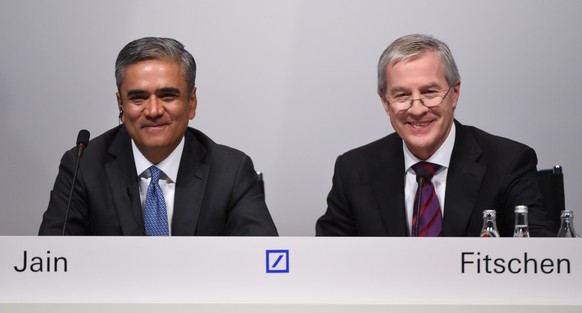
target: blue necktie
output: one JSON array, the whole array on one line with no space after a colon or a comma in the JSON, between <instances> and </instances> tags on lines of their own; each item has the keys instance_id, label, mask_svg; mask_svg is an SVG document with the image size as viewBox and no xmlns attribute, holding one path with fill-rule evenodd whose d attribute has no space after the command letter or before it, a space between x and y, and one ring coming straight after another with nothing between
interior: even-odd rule
<instances>
[{"instance_id":1,"label":"blue necktie","mask_svg":"<svg viewBox=\"0 0 582 313\"><path fill-rule=\"evenodd\" d=\"M162 191L158 182L162 173L157 167L152 166L149 168L151 175L151 180L147 189L144 212L144 223L146 236L169 236L167 212L166 206Z\"/></svg>"}]
</instances>

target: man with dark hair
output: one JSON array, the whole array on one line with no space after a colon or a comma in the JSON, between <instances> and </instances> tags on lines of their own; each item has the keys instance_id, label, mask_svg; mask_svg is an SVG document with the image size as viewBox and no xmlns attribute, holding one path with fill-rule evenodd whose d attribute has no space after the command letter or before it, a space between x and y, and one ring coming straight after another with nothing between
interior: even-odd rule
<instances>
[{"instance_id":1,"label":"man with dark hair","mask_svg":"<svg viewBox=\"0 0 582 313\"><path fill-rule=\"evenodd\" d=\"M277 230L269 213L251 159L240 151L215 143L203 133L187 126L195 116L197 103L195 82L196 66L194 59L181 43L173 39L147 37L130 42L119 53L115 68L120 125L90 141L80 163L67 221L65 221L66 210L77 154L75 147L64 154L43 220L39 231L39 235L60 235L66 222L66 235L195 236L251 235L262 236L277 236Z\"/></svg>"},{"instance_id":2,"label":"man with dark hair","mask_svg":"<svg viewBox=\"0 0 582 313\"><path fill-rule=\"evenodd\" d=\"M316 224L316 234L324 236L479 236L483 223L483 210L496 209L498 228L501 236L512 236L514 225L514 206L526 204L529 208L529 228L533 236L553 236L542 202L536 179L537 158L533 149L520 143L492 135L474 127L463 125L454 119L454 112L459 98L461 82L458 70L449 48L444 42L427 35L408 35L395 40L381 55L378 66L378 94L395 132L379 140L339 156L336 161L332 188L327 199L328 209Z\"/></svg>"}]
</instances>

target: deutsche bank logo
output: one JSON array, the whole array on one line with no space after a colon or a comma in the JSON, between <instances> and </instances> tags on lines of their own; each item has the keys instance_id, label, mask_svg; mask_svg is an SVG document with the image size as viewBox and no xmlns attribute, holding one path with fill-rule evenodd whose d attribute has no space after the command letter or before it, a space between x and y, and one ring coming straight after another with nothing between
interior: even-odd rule
<instances>
[{"instance_id":1,"label":"deutsche bank logo","mask_svg":"<svg viewBox=\"0 0 582 313\"><path fill-rule=\"evenodd\" d=\"M266 273L289 273L289 250L266 250Z\"/></svg>"}]
</instances>

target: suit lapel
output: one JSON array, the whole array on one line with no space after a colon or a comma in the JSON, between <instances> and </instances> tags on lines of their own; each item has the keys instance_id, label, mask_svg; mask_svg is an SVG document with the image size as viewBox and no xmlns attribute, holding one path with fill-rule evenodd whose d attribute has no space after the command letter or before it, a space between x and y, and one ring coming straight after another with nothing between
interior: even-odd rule
<instances>
[{"instance_id":1,"label":"suit lapel","mask_svg":"<svg viewBox=\"0 0 582 313\"><path fill-rule=\"evenodd\" d=\"M114 207L116 211L119 223L122 231L122 235L139 236L144 235L143 215L142 211L137 177L130 138L126 131L125 127L121 127L118 134L113 140L108 152L109 152L110 159L105 163L105 170L113 200Z\"/></svg>"},{"instance_id":2,"label":"suit lapel","mask_svg":"<svg viewBox=\"0 0 582 313\"><path fill-rule=\"evenodd\" d=\"M378 166L370 166L370 175L377 204L387 236L408 236L408 232L406 220L404 197L404 159L402 147L402 140L394 134L388 137L379 154Z\"/></svg>"},{"instance_id":3,"label":"suit lapel","mask_svg":"<svg viewBox=\"0 0 582 313\"><path fill-rule=\"evenodd\" d=\"M201 163L207 152L205 148L190 130L186 130L184 150L181 159L177 177L174 204L174 211L172 221L172 235L183 236L190 236L195 235L202 206L204 195L209 173L209 165Z\"/></svg>"},{"instance_id":4,"label":"suit lapel","mask_svg":"<svg viewBox=\"0 0 582 313\"><path fill-rule=\"evenodd\" d=\"M470 132L466 131L464 127L459 122L455 121L456 131L456 138L448 170L445 199L445 204L442 236L464 236L468 225L471 214L475 207L477 198L486 170L486 165L480 161L482 150Z\"/></svg>"}]
</instances>

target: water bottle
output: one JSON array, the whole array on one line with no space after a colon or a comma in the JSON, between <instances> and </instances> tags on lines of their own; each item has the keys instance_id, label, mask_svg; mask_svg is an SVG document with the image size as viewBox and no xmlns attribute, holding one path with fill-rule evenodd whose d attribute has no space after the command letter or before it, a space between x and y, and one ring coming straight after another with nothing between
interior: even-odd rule
<instances>
[{"instance_id":1,"label":"water bottle","mask_svg":"<svg viewBox=\"0 0 582 313\"><path fill-rule=\"evenodd\" d=\"M577 235L574 229L573 218L573 211L571 210L562 210L561 213L561 224L557 237L577 237Z\"/></svg>"},{"instance_id":2,"label":"water bottle","mask_svg":"<svg viewBox=\"0 0 582 313\"><path fill-rule=\"evenodd\" d=\"M528 223L528 207L525 205L516 205L515 208L515 224L513 237L530 237Z\"/></svg>"},{"instance_id":3,"label":"water bottle","mask_svg":"<svg viewBox=\"0 0 582 313\"><path fill-rule=\"evenodd\" d=\"M497 228L496 221L496 211L494 210L484 210L483 213L483 226L480 235L480 237L492 237L496 238L500 236Z\"/></svg>"}]
</instances>

